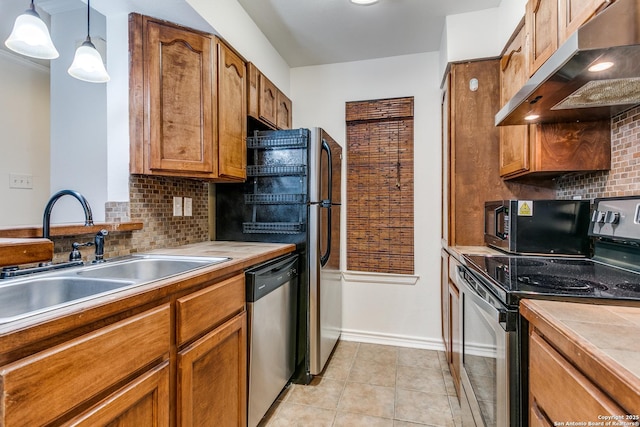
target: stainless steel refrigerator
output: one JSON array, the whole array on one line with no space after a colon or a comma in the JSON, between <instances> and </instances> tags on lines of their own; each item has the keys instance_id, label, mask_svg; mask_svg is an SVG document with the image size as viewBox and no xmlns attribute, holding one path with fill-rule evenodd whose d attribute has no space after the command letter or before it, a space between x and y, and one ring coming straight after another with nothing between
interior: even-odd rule
<instances>
[{"instance_id":1,"label":"stainless steel refrigerator","mask_svg":"<svg viewBox=\"0 0 640 427\"><path fill-rule=\"evenodd\" d=\"M216 240L251 241L295 243L300 256L300 276L296 311L297 316L296 370L293 380L300 383L308 383L312 377L322 371L341 334L342 320L342 298L340 254L340 223L342 147L321 128L275 131L263 131L255 133L247 139L248 157L247 182L243 184L216 184Z\"/></svg>"}]
</instances>

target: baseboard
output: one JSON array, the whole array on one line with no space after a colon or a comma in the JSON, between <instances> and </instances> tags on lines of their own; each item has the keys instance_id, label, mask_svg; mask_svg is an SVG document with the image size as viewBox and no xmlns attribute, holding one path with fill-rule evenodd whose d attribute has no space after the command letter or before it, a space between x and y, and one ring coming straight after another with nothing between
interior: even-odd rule
<instances>
[{"instance_id":1,"label":"baseboard","mask_svg":"<svg viewBox=\"0 0 640 427\"><path fill-rule=\"evenodd\" d=\"M441 339L430 339L408 336L395 335L391 334L375 333L367 331L347 330L342 329L341 339L345 341L353 341L365 343L387 345L440 351L444 351L444 345Z\"/></svg>"}]
</instances>

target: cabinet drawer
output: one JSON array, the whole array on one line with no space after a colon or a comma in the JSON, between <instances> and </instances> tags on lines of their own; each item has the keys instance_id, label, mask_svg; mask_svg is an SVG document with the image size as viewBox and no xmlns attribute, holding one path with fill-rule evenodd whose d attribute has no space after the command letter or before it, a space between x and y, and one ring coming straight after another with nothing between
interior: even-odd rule
<instances>
[{"instance_id":1,"label":"cabinet drawer","mask_svg":"<svg viewBox=\"0 0 640 427\"><path fill-rule=\"evenodd\" d=\"M177 328L176 338L179 346L205 332L221 324L244 310L245 306L245 288L244 273L194 293L178 299L176 304Z\"/></svg>"},{"instance_id":2,"label":"cabinet drawer","mask_svg":"<svg viewBox=\"0 0 640 427\"><path fill-rule=\"evenodd\" d=\"M148 372L82 414L66 423L62 426L85 427L115 425L169 427L169 362L165 360L163 364Z\"/></svg>"},{"instance_id":3,"label":"cabinet drawer","mask_svg":"<svg viewBox=\"0 0 640 427\"><path fill-rule=\"evenodd\" d=\"M590 421L594 422L599 421L599 416L610 415L618 415L628 413L621 408L580 372L567 360L553 348L534 330L530 336L530 406L536 405L553 422L559 422L570 420Z\"/></svg>"},{"instance_id":4,"label":"cabinet drawer","mask_svg":"<svg viewBox=\"0 0 640 427\"><path fill-rule=\"evenodd\" d=\"M76 406L94 397L99 393L123 380L128 376L159 359L168 357L170 345L170 308L167 304L82 336L52 348L25 358L0 368L0 378L2 382L2 417L0 424L6 426L29 425L41 425L51 422Z\"/></svg>"}]
</instances>

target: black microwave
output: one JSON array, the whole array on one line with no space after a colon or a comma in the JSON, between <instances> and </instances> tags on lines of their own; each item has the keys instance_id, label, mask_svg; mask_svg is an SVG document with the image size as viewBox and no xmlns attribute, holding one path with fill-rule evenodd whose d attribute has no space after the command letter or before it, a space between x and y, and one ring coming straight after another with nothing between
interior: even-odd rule
<instances>
[{"instance_id":1,"label":"black microwave","mask_svg":"<svg viewBox=\"0 0 640 427\"><path fill-rule=\"evenodd\" d=\"M589 256L590 240L588 234L590 219L590 202L586 200L502 200L485 202L484 220L485 224L484 236L486 245L509 253L519 254Z\"/></svg>"}]
</instances>

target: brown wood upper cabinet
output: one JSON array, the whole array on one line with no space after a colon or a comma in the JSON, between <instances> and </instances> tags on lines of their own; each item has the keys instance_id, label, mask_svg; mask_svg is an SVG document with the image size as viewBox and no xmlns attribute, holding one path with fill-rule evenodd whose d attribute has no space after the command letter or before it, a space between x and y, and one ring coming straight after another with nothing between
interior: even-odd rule
<instances>
[{"instance_id":1,"label":"brown wood upper cabinet","mask_svg":"<svg viewBox=\"0 0 640 427\"><path fill-rule=\"evenodd\" d=\"M593 17L596 13L611 3L611 0L528 0L526 7L525 19L529 41L529 71L532 76L539 68L557 49L563 43L583 24Z\"/></svg>"},{"instance_id":2,"label":"brown wood upper cabinet","mask_svg":"<svg viewBox=\"0 0 640 427\"><path fill-rule=\"evenodd\" d=\"M593 171L610 169L610 122L606 120L595 122L532 125L500 126L500 176L507 179L536 175L552 176L575 171ZM557 48L557 16L558 6L556 0L529 0L527 6L524 26L517 30L500 62L501 106L505 105L524 85L530 76ZM571 0L560 0L561 4L576 11L576 7ZM545 27L544 22L548 22L549 28Z\"/></svg>"},{"instance_id":3,"label":"brown wood upper cabinet","mask_svg":"<svg viewBox=\"0 0 640 427\"><path fill-rule=\"evenodd\" d=\"M500 105L504 106L522 87L526 82L529 76L528 47L526 33L526 27L522 26L506 50L505 54L500 61L501 82L501 100ZM508 176L529 170L529 125L520 125L516 126L500 126L500 177Z\"/></svg>"},{"instance_id":4,"label":"brown wood upper cabinet","mask_svg":"<svg viewBox=\"0 0 640 427\"><path fill-rule=\"evenodd\" d=\"M292 104L290 99L284 95L253 63L248 63L247 102L248 109L247 114L252 117L258 120L272 129L290 129L292 122Z\"/></svg>"},{"instance_id":5,"label":"brown wood upper cabinet","mask_svg":"<svg viewBox=\"0 0 640 427\"><path fill-rule=\"evenodd\" d=\"M534 74L537 70L555 51L558 47L558 0L529 0L526 5L525 25L530 42L529 57L529 71L530 75Z\"/></svg>"},{"instance_id":6,"label":"brown wood upper cabinet","mask_svg":"<svg viewBox=\"0 0 640 427\"><path fill-rule=\"evenodd\" d=\"M566 41L570 35L574 32L583 24L593 17L599 11L613 2L613 0L560 0L558 3L558 29L559 45Z\"/></svg>"},{"instance_id":7,"label":"brown wood upper cabinet","mask_svg":"<svg viewBox=\"0 0 640 427\"><path fill-rule=\"evenodd\" d=\"M138 14L130 14L130 105L131 173L199 178L220 181L237 181L246 179L246 149L245 62L219 40L208 34Z\"/></svg>"}]
</instances>

